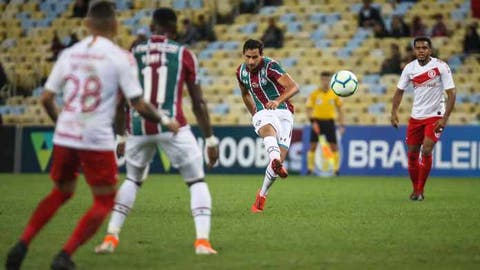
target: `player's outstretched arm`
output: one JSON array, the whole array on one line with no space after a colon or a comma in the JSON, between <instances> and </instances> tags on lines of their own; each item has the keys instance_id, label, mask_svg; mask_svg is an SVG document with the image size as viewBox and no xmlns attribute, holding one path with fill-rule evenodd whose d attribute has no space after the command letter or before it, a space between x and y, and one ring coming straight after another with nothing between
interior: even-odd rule
<instances>
[{"instance_id":1,"label":"player's outstretched arm","mask_svg":"<svg viewBox=\"0 0 480 270\"><path fill-rule=\"evenodd\" d=\"M207 167L212 168L218 159L218 138L214 136L209 115L207 104L203 96L202 88L196 83L192 81L193 82L187 82L187 88L192 101L192 108L193 112L205 138L205 143L207 147L208 161Z\"/></svg>"},{"instance_id":2,"label":"player's outstretched arm","mask_svg":"<svg viewBox=\"0 0 480 270\"><path fill-rule=\"evenodd\" d=\"M51 91L46 89L42 94L41 99L41 103L45 109L48 115L52 120L55 123L58 117L58 113L57 108L55 104L55 93Z\"/></svg>"},{"instance_id":3,"label":"player's outstretched arm","mask_svg":"<svg viewBox=\"0 0 480 270\"><path fill-rule=\"evenodd\" d=\"M177 133L179 128L179 123L174 119L172 119L163 114L159 114L151 104L144 101L143 97L136 97L131 99L130 100L130 104L141 116L150 121L164 125L172 132Z\"/></svg>"},{"instance_id":4,"label":"player's outstretched arm","mask_svg":"<svg viewBox=\"0 0 480 270\"><path fill-rule=\"evenodd\" d=\"M399 121L398 116L398 109L402 100L404 92L405 91L398 88L396 90L392 100L391 119L391 123L393 127L398 128Z\"/></svg>"}]
</instances>

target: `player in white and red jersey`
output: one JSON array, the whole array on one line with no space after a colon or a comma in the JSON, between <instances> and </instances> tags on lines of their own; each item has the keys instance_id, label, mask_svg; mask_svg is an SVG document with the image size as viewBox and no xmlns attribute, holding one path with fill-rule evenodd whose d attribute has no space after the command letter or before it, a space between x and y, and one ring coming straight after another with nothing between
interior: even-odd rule
<instances>
[{"instance_id":1,"label":"player in white and red jersey","mask_svg":"<svg viewBox=\"0 0 480 270\"><path fill-rule=\"evenodd\" d=\"M447 123L449 117L455 105L456 91L451 71L448 65L444 62L431 56L432 51L431 40L426 37L416 37L413 42L415 54L417 59L407 64L403 70L392 101L391 124L397 128L399 123L397 111L402 99L404 91L409 85L413 86L414 92L414 101L409 122L407 128L406 142L408 146L408 169L413 188L410 199L420 201L424 199L424 187L431 169L432 163L432 151L436 143L439 139ZM445 102L444 91L447 95L447 99ZM419 163L420 148L421 150L421 160Z\"/></svg>"},{"instance_id":2,"label":"player in white and red jersey","mask_svg":"<svg viewBox=\"0 0 480 270\"><path fill-rule=\"evenodd\" d=\"M73 253L94 234L113 207L117 180L117 169L114 151L114 136L112 128L118 96L123 95L138 112L151 121L166 125L174 132L178 131L178 122L171 120L166 116L161 117L151 105L143 100L141 87L138 80L135 62L131 54L115 45L111 40L116 33L117 23L113 4L102 0L91 7L85 21L91 35L63 52L54 67L45 85L45 90L41 98L43 106L56 125L53 141L54 145L51 175L55 185L49 194L38 205L17 244L10 250L6 263L6 269L19 269L31 241L56 212L74 193L78 173L80 166L91 189L94 199L93 205L81 219L73 233L53 261L50 269L76 269L71 257ZM63 92L65 105L59 116L54 102L56 93Z\"/></svg>"},{"instance_id":3,"label":"player in white and red jersey","mask_svg":"<svg viewBox=\"0 0 480 270\"><path fill-rule=\"evenodd\" d=\"M95 253L113 253L118 244L120 232L126 218L134 204L138 190L146 179L150 163L159 145L166 154L174 167L178 169L190 191L191 199L190 204L196 231L196 239L194 246L196 254L213 254L217 253L211 246L209 239L211 214L211 196L205 178L202 150L198 146L194 136L184 116L182 105L182 92L185 84L192 101L192 108L205 139L210 167L218 160L218 140L213 134L207 107L197 78L198 64L195 55L183 45L172 40L176 35L177 19L175 12L168 8L161 8L154 11L151 26L153 35L146 41L136 44L131 50L135 58L141 81L144 90L143 95L153 106L174 118L180 123L181 127L176 137L156 123L139 118L135 110L130 110L127 115L127 124L128 134L125 147L126 172L126 178L119 190L105 237L102 243L95 248Z\"/></svg>"}]
</instances>

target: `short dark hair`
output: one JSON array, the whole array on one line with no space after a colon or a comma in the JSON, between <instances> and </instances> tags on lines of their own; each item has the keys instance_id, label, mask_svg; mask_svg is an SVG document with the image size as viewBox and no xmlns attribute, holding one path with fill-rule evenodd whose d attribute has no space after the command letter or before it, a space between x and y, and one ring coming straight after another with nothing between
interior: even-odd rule
<instances>
[{"instance_id":1,"label":"short dark hair","mask_svg":"<svg viewBox=\"0 0 480 270\"><path fill-rule=\"evenodd\" d=\"M263 50L264 46L262 42L258 40L253 39L249 39L244 43L243 48L243 52L244 54L246 50L251 50L258 49L261 56L262 54L263 56Z\"/></svg>"},{"instance_id":2,"label":"short dark hair","mask_svg":"<svg viewBox=\"0 0 480 270\"><path fill-rule=\"evenodd\" d=\"M152 23L159 26L163 27L170 28L176 27L177 21L177 16L173 9L169 8L159 8L154 11L154 12L152 16Z\"/></svg>"},{"instance_id":3,"label":"short dark hair","mask_svg":"<svg viewBox=\"0 0 480 270\"><path fill-rule=\"evenodd\" d=\"M99 1L97 2L93 2L90 6L88 11L87 16L88 17L95 19L110 19L114 17L115 17L115 4L109 1Z\"/></svg>"},{"instance_id":4,"label":"short dark hair","mask_svg":"<svg viewBox=\"0 0 480 270\"><path fill-rule=\"evenodd\" d=\"M332 73L329 71L322 71L320 75L322 77L327 77L328 75L328 77L332 76Z\"/></svg>"},{"instance_id":5,"label":"short dark hair","mask_svg":"<svg viewBox=\"0 0 480 270\"><path fill-rule=\"evenodd\" d=\"M100 1L94 2L90 5L88 12L86 16L87 18L92 20L92 26L96 29L100 31L110 31L112 28L112 23L116 17L115 11L115 7L114 3L107 1Z\"/></svg>"},{"instance_id":6,"label":"short dark hair","mask_svg":"<svg viewBox=\"0 0 480 270\"><path fill-rule=\"evenodd\" d=\"M418 36L420 37L416 37L413 42L413 47L415 47L416 42L421 41L427 42L429 46L430 50L432 47L432 43L430 38L423 36Z\"/></svg>"}]
</instances>

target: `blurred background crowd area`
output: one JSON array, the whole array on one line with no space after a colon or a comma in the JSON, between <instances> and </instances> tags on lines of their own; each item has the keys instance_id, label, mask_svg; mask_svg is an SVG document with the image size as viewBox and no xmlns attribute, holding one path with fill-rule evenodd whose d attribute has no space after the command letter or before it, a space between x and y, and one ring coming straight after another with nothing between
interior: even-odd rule
<instances>
[{"instance_id":1,"label":"blurred background crowd area","mask_svg":"<svg viewBox=\"0 0 480 270\"><path fill-rule=\"evenodd\" d=\"M296 125L308 124L304 105L310 92L319 87L321 71L350 70L357 74L361 85L355 95L344 99L345 123L351 125L389 125L390 102L403 66L414 58L411 46L412 37L426 35L432 38L435 56L447 62L453 70L457 91L457 102L455 111L450 118L450 124L459 125L480 124L480 41L479 34L480 1L474 0L376 1L328 0L116 0L116 5L121 26L116 42L125 49L149 36L149 25L152 12L155 8L167 6L175 9L179 18L178 41L185 44L197 54L200 66L199 77L210 109L213 125L250 125L250 119L242 101L235 76L236 67L243 61L241 49L244 41L249 38L262 39L266 47L264 54L277 60L300 85L300 94L292 99L296 107ZM87 35L87 31L82 24L89 2L88 0L41 0L35 1L13 0L0 0L0 123L7 125L52 125L38 101L43 85L59 53ZM400 109L401 122L407 124L413 96L406 94ZM185 116L195 124L188 96L184 100ZM62 105L62 98L58 97L57 102Z\"/></svg>"}]
</instances>

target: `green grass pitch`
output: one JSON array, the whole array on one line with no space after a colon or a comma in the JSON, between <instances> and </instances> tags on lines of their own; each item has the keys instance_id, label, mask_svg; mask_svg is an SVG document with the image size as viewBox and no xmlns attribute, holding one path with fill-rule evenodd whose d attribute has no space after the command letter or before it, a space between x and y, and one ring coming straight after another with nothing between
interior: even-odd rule
<instances>
[{"instance_id":1,"label":"green grass pitch","mask_svg":"<svg viewBox=\"0 0 480 270\"><path fill-rule=\"evenodd\" d=\"M480 269L480 180L471 178L433 178L427 183L426 200L422 202L409 202L410 182L404 177L353 177L323 178L292 176L275 184L270 192L265 212L253 215L249 210L264 176L258 175L207 175L213 199L213 211L211 241L220 254L213 256L198 256L193 253L194 230L189 208L189 193L179 175L152 175L139 192L138 200L125 225L117 252L112 255L94 255L93 248L104 237L106 221L96 236L80 248L73 258L79 269L335 269ZM52 188L47 174L0 174L0 261L3 267L7 250L16 241L36 204ZM81 215L91 204L90 192L81 177L76 195L68 204L64 206L31 244L23 269L48 269L51 260L69 236Z\"/></svg>"}]
</instances>

